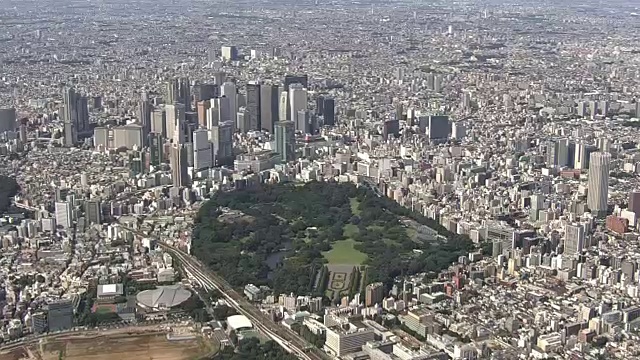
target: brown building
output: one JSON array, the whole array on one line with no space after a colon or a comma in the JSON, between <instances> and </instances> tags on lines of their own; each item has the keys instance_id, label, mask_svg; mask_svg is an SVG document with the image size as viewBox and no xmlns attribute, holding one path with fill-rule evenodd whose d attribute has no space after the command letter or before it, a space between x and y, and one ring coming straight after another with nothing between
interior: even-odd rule
<instances>
[{"instance_id":1,"label":"brown building","mask_svg":"<svg viewBox=\"0 0 640 360\"><path fill-rule=\"evenodd\" d=\"M384 298L384 285L380 282L372 283L366 286L365 293L365 303L366 307L373 306L376 304L380 304Z\"/></svg>"},{"instance_id":2,"label":"brown building","mask_svg":"<svg viewBox=\"0 0 640 360\"><path fill-rule=\"evenodd\" d=\"M628 231L629 223L628 219L622 218L612 215L606 217L606 228L609 230L618 234L623 234L627 232Z\"/></svg>"},{"instance_id":3,"label":"brown building","mask_svg":"<svg viewBox=\"0 0 640 360\"><path fill-rule=\"evenodd\" d=\"M203 101L199 101L197 104L197 110L198 122L201 126L206 128L207 124L207 118L206 120L207 110L211 107L211 103L208 99Z\"/></svg>"}]
</instances>

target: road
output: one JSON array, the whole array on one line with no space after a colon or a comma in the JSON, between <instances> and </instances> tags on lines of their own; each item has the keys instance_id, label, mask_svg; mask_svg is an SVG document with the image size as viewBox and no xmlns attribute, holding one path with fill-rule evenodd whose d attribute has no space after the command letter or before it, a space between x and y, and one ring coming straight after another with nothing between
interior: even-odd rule
<instances>
[{"instance_id":1,"label":"road","mask_svg":"<svg viewBox=\"0 0 640 360\"><path fill-rule=\"evenodd\" d=\"M195 281L204 288L208 290L216 289L223 295L228 304L240 314L244 315L251 321L255 328L263 333L281 346L287 351L304 360L323 360L327 358L321 351L308 343L296 333L285 327L277 325L269 316L263 313L240 294L225 280L216 274L210 271L194 257L183 251L175 247L165 243L156 237L159 246L169 253L180 262L183 268L190 279ZM136 235L143 237L150 237L150 236L121 224L123 228L130 231Z\"/></svg>"}]
</instances>

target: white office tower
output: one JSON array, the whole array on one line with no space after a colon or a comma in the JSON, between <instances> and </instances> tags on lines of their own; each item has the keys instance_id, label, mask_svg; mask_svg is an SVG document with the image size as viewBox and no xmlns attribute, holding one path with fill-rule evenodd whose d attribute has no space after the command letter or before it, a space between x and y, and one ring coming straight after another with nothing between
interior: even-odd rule
<instances>
[{"instance_id":1,"label":"white office tower","mask_svg":"<svg viewBox=\"0 0 640 360\"><path fill-rule=\"evenodd\" d=\"M71 205L66 202L55 202L55 216L57 225L61 226L65 229L71 228L72 222L72 212Z\"/></svg>"},{"instance_id":2,"label":"white office tower","mask_svg":"<svg viewBox=\"0 0 640 360\"><path fill-rule=\"evenodd\" d=\"M575 144L574 163L574 168L577 169L583 169L587 167L587 146L585 143L579 142Z\"/></svg>"},{"instance_id":3,"label":"white office tower","mask_svg":"<svg viewBox=\"0 0 640 360\"><path fill-rule=\"evenodd\" d=\"M230 116L230 120L232 120L232 123L235 125L235 120L237 117L238 110L237 93L237 89L235 84L231 82L226 82L222 84L220 91L222 96L227 97L229 102ZM234 130L236 129L234 125Z\"/></svg>"},{"instance_id":4,"label":"white office tower","mask_svg":"<svg viewBox=\"0 0 640 360\"><path fill-rule=\"evenodd\" d=\"M307 110L307 90L300 84L291 84L289 88L289 95L290 115L292 118L298 114L300 110Z\"/></svg>"},{"instance_id":5,"label":"white office tower","mask_svg":"<svg viewBox=\"0 0 640 360\"><path fill-rule=\"evenodd\" d=\"M452 138L458 140L459 140L463 139L466 135L466 127L460 122L453 122L452 125Z\"/></svg>"},{"instance_id":6,"label":"white office tower","mask_svg":"<svg viewBox=\"0 0 640 360\"><path fill-rule=\"evenodd\" d=\"M213 167L213 159L211 145L209 141L209 132L205 129L198 129L193 132L194 171L199 171Z\"/></svg>"},{"instance_id":7,"label":"white office tower","mask_svg":"<svg viewBox=\"0 0 640 360\"><path fill-rule=\"evenodd\" d=\"M585 239L585 235L583 226L579 225L566 225L565 230L564 254L569 255L573 255L580 254L584 247Z\"/></svg>"},{"instance_id":8,"label":"white office tower","mask_svg":"<svg viewBox=\"0 0 640 360\"><path fill-rule=\"evenodd\" d=\"M597 152L593 152L590 157L588 179L588 190L587 205L591 212L600 217L606 215L607 209L610 164L611 160L611 156L609 153Z\"/></svg>"},{"instance_id":9,"label":"white office tower","mask_svg":"<svg viewBox=\"0 0 640 360\"><path fill-rule=\"evenodd\" d=\"M231 105L230 98L225 96L212 99L212 105L216 110L218 114L218 123L223 122L230 121L236 117L232 118Z\"/></svg>"},{"instance_id":10,"label":"white office tower","mask_svg":"<svg viewBox=\"0 0 640 360\"><path fill-rule=\"evenodd\" d=\"M168 138L172 139L176 139L175 131L178 129L182 130L186 124L186 115L185 108L184 104L175 103L173 104L165 105L166 119L166 133ZM176 138L182 143L186 141L181 137Z\"/></svg>"},{"instance_id":11,"label":"white office tower","mask_svg":"<svg viewBox=\"0 0 640 360\"><path fill-rule=\"evenodd\" d=\"M288 93L287 91L283 91L280 93L279 106L279 120L282 121L291 120L288 115L289 111L290 111Z\"/></svg>"}]
</instances>

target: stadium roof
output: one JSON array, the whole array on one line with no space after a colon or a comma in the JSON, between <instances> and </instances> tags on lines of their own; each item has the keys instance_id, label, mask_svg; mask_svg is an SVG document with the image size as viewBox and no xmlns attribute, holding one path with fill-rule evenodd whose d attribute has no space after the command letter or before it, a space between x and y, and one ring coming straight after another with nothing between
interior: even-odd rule
<instances>
[{"instance_id":1,"label":"stadium roof","mask_svg":"<svg viewBox=\"0 0 640 360\"><path fill-rule=\"evenodd\" d=\"M236 330L248 328L252 328L253 326L251 322L248 318L243 315L234 315L227 318L227 324L234 330Z\"/></svg>"},{"instance_id":2,"label":"stadium roof","mask_svg":"<svg viewBox=\"0 0 640 360\"><path fill-rule=\"evenodd\" d=\"M172 285L170 286L160 286L156 289L143 291L137 294L136 299L141 306L148 308L170 308L179 305L191 297L191 292L185 289L180 285Z\"/></svg>"}]
</instances>

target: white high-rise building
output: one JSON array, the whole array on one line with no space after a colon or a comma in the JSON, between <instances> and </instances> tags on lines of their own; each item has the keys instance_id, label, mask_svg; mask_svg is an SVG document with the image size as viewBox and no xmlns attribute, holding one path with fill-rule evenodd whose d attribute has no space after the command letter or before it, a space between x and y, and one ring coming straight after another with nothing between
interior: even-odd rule
<instances>
[{"instance_id":1,"label":"white high-rise building","mask_svg":"<svg viewBox=\"0 0 640 360\"><path fill-rule=\"evenodd\" d=\"M587 205L593 214L595 213L599 216L606 215L607 207L610 163L612 154L600 152L595 152L591 154L589 163L588 184L588 190Z\"/></svg>"},{"instance_id":2,"label":"white high-rise building","mask_svg":"<svg viewBox=\"0 0 640 360\"><path fill-rule=\"evenodd\" d=\"M288 114L290 110L289 103L288 92L283 90L280 94L279 105L279 120L282 121L291 120L289 114Z\"/></svg>"},{"instance_id":3,"label":"white high-rise building","mask_svg":"<svg viewBox=\"0 0 640 360\"><path fill-rule=\"evenodd\" d=\"M579 225L566 225L565 230L564 253L568 255L573 255L581 253L584 247L585 235L583 226Z\"/></svg>"},{"instance_id":4,"label":"white high-rise building","mask_svg":"<svg viewBox=\"0 0 640 360\"><path fill-rule=\"evenodd\" d=\"M209 141L209 132L205 129L198 129L193 132L194 171L197 171L213 167L213 159L211 145Z\"/></svg>"},{"instance_id":5,"label":"white high-rise building","mask_svg":"<svg viewBox=\"0 0 640 360\"><path fill-rule=\"evenodd\" d=\"M303 88L301 84L291 84L288 91L289 95L290 115L292 117L296 116L300 110L307 110L308 105L307 94L307 89Z\"/></svg>"},{"instance_id":6,"label":"white high-rise building","mask_svg":"<svg viewBox=\"0 0 640 360\"><path fill-rule=\"evenodd\" d=\"M173 104L165 105L166 119L166 133L168 138L173 139L178 139L180 144L185 142L183 136L176 137L175 132L178 128L181 132L186 124L186 115L185 108L184 104L175 103Z\"/></svg>"},{"instance_id":7,"label":"white high-rise building","mask_svg":"<svg viewBox=\"0 0 640 360\"><path fill-rule=\"evenodd\" d=\"M71 205L67 202L55 202L55 216L57 225L61 226L65 229L71 228L72 222L72 212Z\"/></svg>"},{"instance_id":8,"label":"white high-rise building","mask_svg":"<svg viewBox=\"0 0 640 360\"><path fill-rule=\"evenodd\" d=\"M231 82L226 82L222 84L220 91L221 91L221 96L228 98L230 112L229 119L235 124L235 120L237 119L238 108L237 95L237 89L235 84Z\"/></svg>"}]
</instances>

